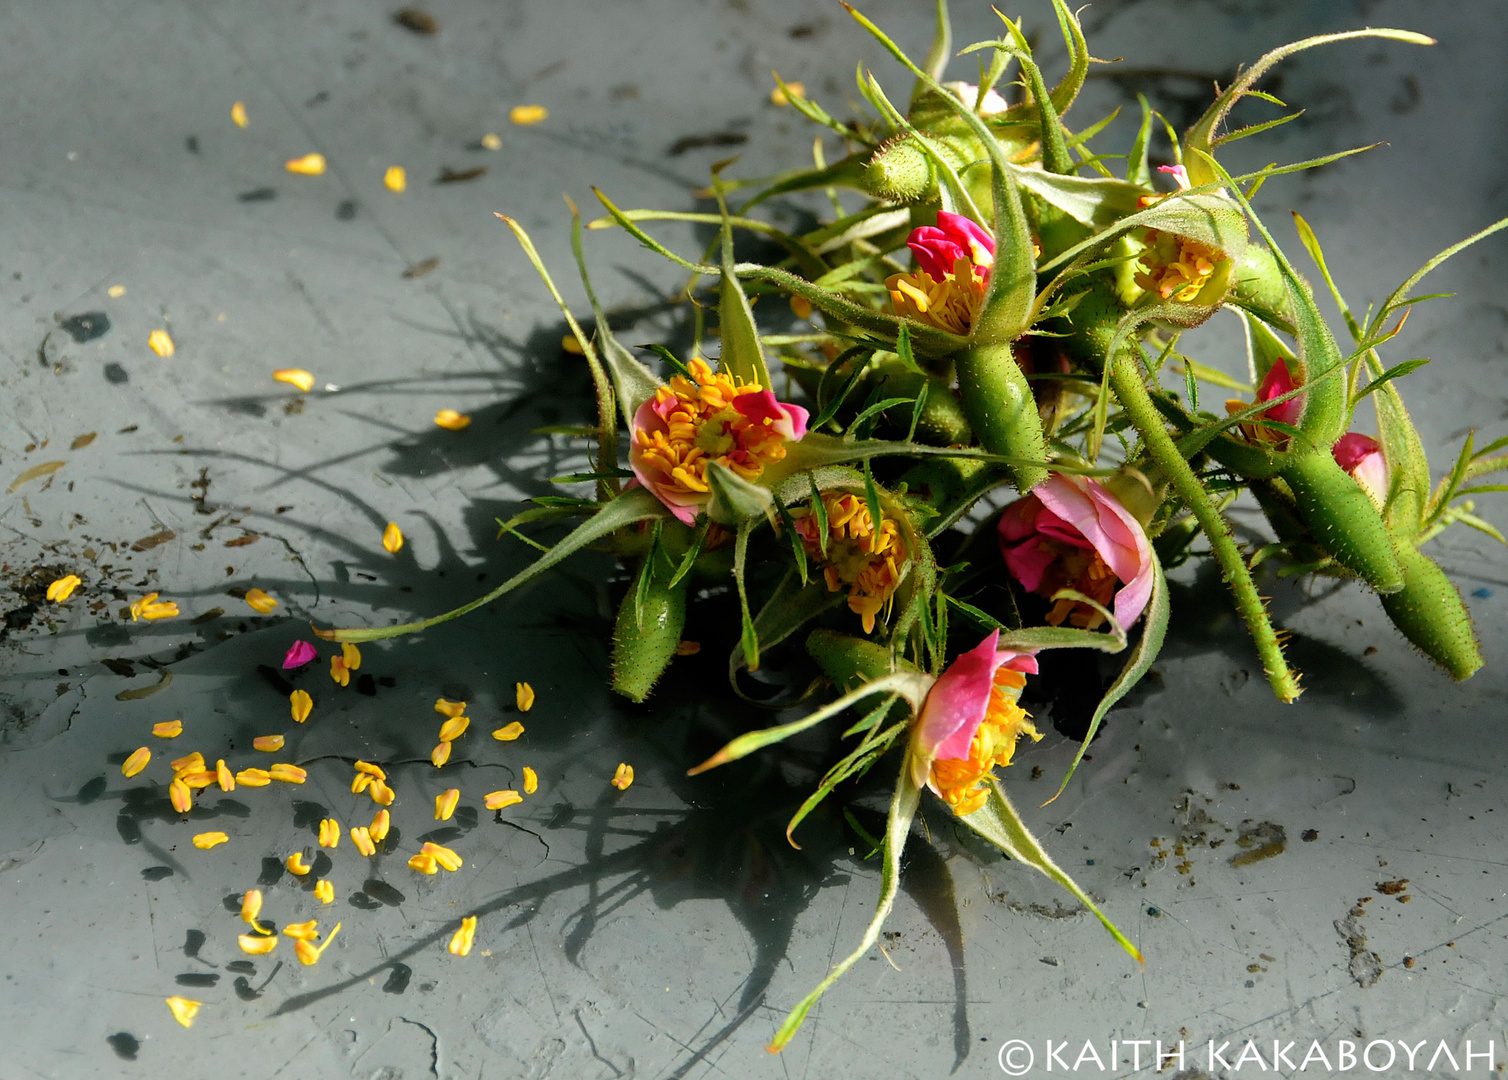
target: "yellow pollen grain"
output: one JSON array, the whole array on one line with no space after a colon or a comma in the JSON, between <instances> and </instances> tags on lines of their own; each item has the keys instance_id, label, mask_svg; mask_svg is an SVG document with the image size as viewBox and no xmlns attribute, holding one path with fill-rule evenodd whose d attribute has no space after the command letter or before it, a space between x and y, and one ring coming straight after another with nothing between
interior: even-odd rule
<instances>
[{"instance_id":1,"label":"yellow pollen grain","mask_svg":"<svg viewBox=\"0 0 1508 1080\"><path fill-rule=\"evenodd\" d=\"M524 725L515 720L504 727L494 730L493 737L499 741L509 742L518 739L525 731Z\"/></svg>"},{"instance_id":2,"label":"yellow pollen grain","mask_svg":"<svg viewBox=\"0 0 1508 1080\"><path fill-rule=\"evenodd\" d=\"M390 806L394 800L395 795L392 789L381 780L374 779L368 790L370 795L374 802L381 806Z\"/></svg>"},{"instance_id":3,"label":"yellow pollen grain","mask_svg":"<svg viewBox=\"0 0 1508 1080\"><path fill-rule=\"evenodd\" d=\"M287 783L302 784L306 781L307 771L297 766L286 763L278 763L271 766L268 772L271 779Z\"/></svg>"},{"instance_id":4,"label":"yellow pollen grain","mask_svg":"<svg viewBox=\"0 0 1508 1080\"><path fill-rule=\"evenodd\" d=\"M392 193L401 193L405 191L407 185L406 170L401 166L393 165L386 170L384 176L384 184Z\"/></svg>"},{"instance_id":5,"label":"yellow pollen grain","mask_svg":"<svg viewBox=\"0 0 1508 1080\"><path fill-rule=\"evenodd\" d=\"M231 110L231 117L234 124L240 128L246 128L249 122L246 108L244 103L240 101L233 102Z\"/></svg>"},{"instance_id":6,"label":"yellow pollen grain","mask_svg":"<svg viewBox=\"0 0 1508 1080\"><path fill-rule=\"evenodd\" d=\"M377 842L382 842L388 834L391 820L389 810L381 809L375 815L369 831L372 839Z\"/></svg>"},{"instance_id":7,"label":"yellow pollen grain","mask_svg":"<svg viewBox=\"0 0 1508 1080\"><path fill-rule=\"evenodd\" d=\"M356 671L361 667L362 657L359 649L354 643L344 642L342 646L342 657L347 668L351 671Z\"/></svg>"},{"instance_id":8,"label":"yellow pollen grain","mask_svg":"<svg viewBox=\"0 0 1508 1080\"><path fill-rule=\"evenodd\" d=\"M290 695L290 706L292 719L299 724L307 720L312 711L313 703L312 698L306 690L296 689Z\"/></svg>"},{"instance_id":9,"label":"yellow pollen grain","mask_svg":"<svg viewBox=\"0 0 1508 1080\"><path fill-rule=\"evenodd\" d=\"M333 681L343 687L349 685L350 675L342 656L332 656L331 661L330 674Z\"/></svg>"},{"instance_id":10,"label":"yellow pollen grain","mask_svg":"<svg viewBox=\"0 0 1508 1080\"><path fill-rule=\"evenodd\" d=\"M518 682L516 686L516 704L518 711L528 713L534 706L536 697L534 689L528 682Z\"/></svg>"},{"instance_id":11,"label":"yellow pollen grain","mask_svg":"<svg viewBox=\"0 0 1508 1080\"><path fill-rule=\"evenodd\" d=\"M252 934L238 935L237 941L240 948L243 952L252 955L266 955L276 948L278 941L277 936L267 936Z\"/></svg>"},{"instance_id":12,"label":"yellow pollen grain","mask_svg":"<svg viewBox=\"0 0 1508 1080\"><path fill-rule=\"evenodd\" d=\"M135 776L145 769L151 758L151 750L144 746L136 750L122 763L121 770L124 776L128 778Z\"/></svg>"},{"instance_id":13,"label":"yellow pollen grain","mask_svg":"<svg viewBox=\"0 0 1508 1080\"><path fill-rule=\"evenodd\" d=\"M502 145L502 141L499 135L495 133L485 133L480 140L480 145L485 149L489 151L497 151L501 149Z\"/></svg>"},{"instance_id":14,"label":"yellow pollen grain","mask_svg":"<svg viewBox=\"0 0 1508 1080\"><path fill-rule=\"evenodd\" d=\"M271 781L270 773L266 770L255 768L250 768L239 771L236 775L237 784L247 787L261 787L268 786Z\"/></svg>"},{"instance_id":15,"label":"yellow pollen grain","mask_svg":"<svg viewBox=\"0 0 1508 1080\"><path fill-rule=\"evenodd\" d=\"M404 539L401 529L395 522L389 522L384 530L382 537L382 546L390 553L396 554L403 547Z\"/></svg>"},{"instance_id":16,"label":"yellow pollen grain","mask_svg":"<svg viewBox=\"0 0 1508 1080\"><path fill-rule=\"evenodd\" d=\"M234 776L223 759L218 759L215 771L216 782L222 791L228 792L234 790L236 785Z\"/></svg>"},{"instance_id":17,"label":"yellow pollen grain","mask_svg":"<svg viewBox=\"0 0 1508 1080\"><path fill-rule=\"evenodd\" d=\"M46 591L46 597L48 601L60 603L66 601L82 582L80 576L69 574L50 583Z\"/></svg>"},{"instance_id":18,"label":"yellow pollen grain","mask_svg":"<svg viewBox=\"0 0 1508 1080\"><path fill-rule=\"evenodd\" d=\"M435 820L447 821L451 819L458 804L460 794L459 789L451 788L436 796L435 803Z\"/></svg>"},{"instance_id":19,"label":"yellow pollen grain","mask_svg":"<svg viewBox=\"0 0 1508 1080\"><path fill-rule=\"evenodd\" d=\"M530 795L534 794L538 788L538 779L536 771L532 767L525 766L522 771L524 782L524 793Z\"/></svg>"},{"instance_id":20,"label":"yellow pollen grain","mask_svg":"<svg viewBox=\"0 0 1508 1080\"><path fill-rule=\"evenodd\" d=\"M350 829L351 837L353 844L361 855L369 857L375 854L375 845L370 835L370 831L367 827L357 826Z\"/></svg>"},{"instance_id":21,"label":"yellow pollen grain","mask_svg":"<svg viewBox=\"0 0 1508 1080\"><path fill-rule=\"evenodd\" d=\"M626 790L634 782L634 771L632 766L625 763L620 763L610 783L621 791Z\"/></svg>"},{"instance_id":22,"label":"yellow pollen grain","mask_svg":"<svg viewBox=\"0 0 1508 1080\"><path fill-rule=\"evenodd\" d=\"M438 736L442 742L451 742L463 735L469 727L470 719L464 716L450 718L443 723Z\"/></svg>"},{"instance_id":23,"label":"yellow pollen grain","mask_svg":"<svg viewBox=\"0 0 1508 1080\"><path fill-rule=\"evenodd\" d=\"M284 748L285 740L283 735L278 734L274 735L260 736L253 739L253 746L255 750L263 752L276 752Z\"/></svg>"},{"instance_id":24,"label":"yellow pollen grain","mask_svg":"<svg viewBox=\"0 0 1508 1080\"><path fill-rule=\"evenodd\" d=\"M174 1018L179 1024L186 1028L192 1027L195 1018L202 1005L202 1002L178 996L173 996L164 999Z\"/></svg>"},{"instance_id":25,"label":"yellow pollen grain","mask_svg":"<svg viewBox=\"0 0 1508 1080\"><path fill-rule=\"evenodd\" d=\"M452 744L448 741L440 741L432 751L430 757L432 763L436 768L440 768L447 764L450 758L452 750Z\"/></svg>"},{"instance_id":26,"label":"yellow pollen grain","mask_svg":"<svg viewBox=\"0 0 1508 1080\"><path fill-rule=\"evenodd\" d=\"M127 291L126 286L117 284L110 286L107 290L107 295L111 298L118 298L125 295Z\"/></svg>"},{"instance_id":27,"label":"yellow pollen grain","mask_svg":"<svg viewBox=\"0 0 1508 1080\"><path fill-rule=\"evenodd\" d=\"M148 344L152 351L160 357L172 357L175 352L175 346L173 340L166 330L158 329L151 332L149 336Z\"/></svg>"},{"instance_id":28,"label":"yellow pollen grain","mask_svg":"<svg viewBox=\"0 0 1508 1080\"><path fill-rule=\"evenodd\" d=\"M279 602L267 593L259 588L252 588L247 591L244 598L247 604L259 613L264 614L270 613L273 609L279 606Z\"/></svg>"},{"instance_id":29,"label":"yellow pollen grain","mask_svg":"<svg viewBox=\"0 0 1508 1080\"><path fill-rule=\"evenodd\" d=\"M226 842L230 839L224 831L210 831L194 835L191 841L196 849L207 850Z\"/></svg>"},{"instance_id":30,"label":"yellow pollen grain","mask_svg":"<svg viewBox=\"0 0 1508 1080\"><path fill-rule=\"evenodd\" d=\"M511 108L509 115L510 121L516 125L525 126L532 125L544 121L548 116L548 111L544 106L536 105L521 105Z\"/></svg>"},{"instance_id":31,"label":"yellow pollen grain","mask_svg":"<svg viewBox=\"0 0 1508 1080\"><path fill-rule=\"evenodd\" d=\"M191 789L180 779L175 779L170 783L169 792L170 802L176 812L186 814L192 809L192 798Z\"/></svg>"},{"instance_id":32,"label":"yellow pollen grain","mask_svg":"<svg viewBox=\"0 0 1508 1080\"><path fill-rule=\"evenodd\" d=\"M152 733L155 737L166 739L176 738L183 732L182 720L177 719L153 724Z\"/></svg>"},{"instance_id":33,"label":"yellow pollen grain","mask_svg":"<svg viewBox=\"0 0 1508 1080\"><path fill-rule=\"evenodd\" d=\"M452 431L461 431L471 423L471 417L452 409L442 409L436 412L434 421L437 426Z\"/></svg>"},{"instance_id":34,"label":"yellow pollen grain","mask_svg":"<svg viewBox=\"0 0 1508 1080\"><path fill-rule=\"evenodd\" d=\"M321 821L318 832L318 842L321 847L333 849L337 847L341 834L341 828L337 820L333 818L326 818Z\"/></svg>"},{"instance_id":35,"label":"yellow pollen grain","mask_svg":"<svg viewBox=\"0 0 1508 1080\"><path fill-rule=\"evenodd\" d=\"M569 354L576 355L584 355L584 348L574 334L567 334L561 338L561 346L563 351Z\"/></svg>"},{"instance_id":36,"label":"yellow pollen grain","mask_svg":"<svg viewBox=\"0 0 1508 1080\"><path fill-rule=\"evenodd\" d=\"M292 853L285 861L285 867L291 873L300 877L305 876L311 871L312 867L304 861L303 851Z\"/></svg>"},{"instance_id":37,"label":"yellow pollen grain","mask_svg":"<svg viewBox=\"0 0 1508 1080\"><path fill-rule=\"evenodd\" d=\"M441 698L436 701L434 708L436 712L449 718L453 718L463 715L466 709L467 701L451 701Z\"/></svg>"},{"instance_id":38,"label":"yellow pollen grain","mask_svg":"<svg viewBox=\"0 0 1508 1080\"><path fill-rule=\"evenodd\" d=\"M333 885L327 878L317 882L313 892L314 896L323 904L327 905L333 903L335 898Z\"/></svg>"},{"instance_id":39,"label":"yellow pollen grain","mask_svg":"<svg viewBox=\"0 0 1508 1080\"><path fill-rule=\"evenodd\" d=\"M315 376L305 369L278 369L273 371L272 376L274 380L291 385L306 393L311 391L315 384Z\"/></svg>"},{"instance_id":40,"label":"yellow pollen grain","mask_svg":"<svg viewBox=\"0 0 1508 1080\"><path fill-rule=\"evenodd\" d=\"M260 890L252 889L243 894L240 914L243 921L255 925L262 909L264 897Z\"/></svg>"},{"instance_id":41,"label":"yellow pollen grain","mask_svg":"<svg viewBox=\"0 0 1508 1080\"><path fill-rule=\"evenodd\" d=\"M326 160L323 154L317 153L309 153L299 158L291 159L285 163L285 167L288 172L299 175L314 176L322 175L326 169Z\"/></svg>"},{"instance_id":42,"label":"yellow pollen grain","mask_svg":"<svg viewBox=\"0 0 1508 1080\"><path fill-rule=\"evenodd\" d=\"M450 954L458 956L467 956L472 948L477 925L477 916L468 916L463 919L460 926L453 935L447 947Z\"/></svg>"},{"instance_id":43,"label":"yellow pollen grain","mask_svg":"<svg viewBox=\"0 0 1508 1080\"><path fill-rule=\"evenodd\" d=\"M521 803L524 799L516 790L507 789L487 793L484 798L485 809L496 811Z\"/></svg>"}]
</instances>

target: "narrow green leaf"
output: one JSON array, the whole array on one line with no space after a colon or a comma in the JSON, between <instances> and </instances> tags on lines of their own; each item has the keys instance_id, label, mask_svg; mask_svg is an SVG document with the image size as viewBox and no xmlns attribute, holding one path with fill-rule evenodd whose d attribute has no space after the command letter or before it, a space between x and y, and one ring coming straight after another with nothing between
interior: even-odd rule
<instances>
[{"instance_id":1,"label":"narrow green leaf","mask_svg":"<svg viewBox=\"0 0 1508 1080\"><path fill-rule=\"evenodd\" d=\"M1357 401L1379 389L1385 384L1401 377L1431 362L1427 358L1416 358L1401 363L1389 369L1368 383L1356 396Z\"/></svg>"}]
</instances>

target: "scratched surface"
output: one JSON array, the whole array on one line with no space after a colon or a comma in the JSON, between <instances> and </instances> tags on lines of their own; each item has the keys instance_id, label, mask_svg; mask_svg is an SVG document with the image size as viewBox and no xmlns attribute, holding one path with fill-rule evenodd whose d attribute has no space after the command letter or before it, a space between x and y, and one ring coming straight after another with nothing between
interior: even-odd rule
<instances>
[{"instance_id":1,"label":"scratched surface","mask_svg":"<svg viewBox=\"0 0 1508 1080\"><path fill-rule=\"evenodd\" d=\"M435 0L432 37L393 24L383 4L191 1L121 4L58 0L6 13L0 122L0 481L61 461L0 497L3 705L0 733L0 1075L330 1077L990 1076L1003 1040L1445 1038L1504 1039L1504 602L1504 554L1480 533L1451 533L1434 551L1467 592L1491 667L1461 689L1423 664L1360 590L1267 581L1309 691L1295 708L1276 705L1212 574L1178 579L1173 634L1155 675L1111 720L1063 799L1029 815L1056 855L1148 955L1141 971L1047 883L965 842L933 805L916 833L886 942L830 993L780 1059L762 1050L784 1013L859 936L879 885L860 839L832 814L808 823L801 852L785 846L781 826L824 766L820 739L692 781L681 771L755 716L727 704L718 647L681 662L651 708L626 708L603 689L613 567L590 554L502 603L421 637L367 647L359 679L339 690L318 663L298 680L317 702L307 725L290 723L285 688L261 674L308 625L394 622L453 607L523 566L530 551L495 528L553 476L588 466L579 443L533 430L588 420L588 383L539 282L491 211L518 217L575 304L563 190L587 208L596 183L622 204L689 208L714 159L742 152L747 173L807 162L813 131L766 101L773 66L843 115L859 60L902 96L907 84L836 4ZM1080 125L1144 91L1181 128L1236 66L1283 40L1368 24L1420 28L1442 39L1434 50L1365 42L1299 56L1270 89L1309 111L1298 123L1230 149L1242 168L1389 140L1367 157L1268 184L1258 203L1285 244L1294 207L1316 226L1352 303L1378 299L1433 252L1506 213L1503 30L1492 3L1147 2L1100 3L1085 14L1095 55L1136 66L1099 69L1073 119ZM1394 356L1434 358L1406 387L1438 477L1466 429L1504 430L1508 250L1493 241L1446 265L1428 289L1458 296L1418 308ZM392 836L374 859L330 851L331 909L279 866L327 817L363 824L375 807L347 789L356 757L387 763L397 795ZM599 290L642 342L685 329L676 273L617 234L588 235ZM185 822L167 806L167 759L194 749L247 768L254 735L281 732L309 782L207 794ZM276 924L316 917L344 928L318 966L238 953L235 897L259 885ZM1018 803L1040 803L1073 750L1054 732L1011 771ZM443 772L429 765L438 695L469 700L474 724ZM917 53L929 37L925 4L885 0L867 10ZM405 865L425 838L463 853L462 871L428 879ZM480 808L481 793L517 785L524 764L539 771L540 792L499 817ZM149 590L180 604L179 619L133 625L120 609ZM520 678L539 690L523 739L498 744ZM47 580L76 569L86 584L64 608L40 602ZM461 961L443 947L463 914L481 916L474 952ZM987 5L959 10L958 42L996 34ZM175 992L206 1003L192 1031L176 1026L161 1000ZM324 177L292 176L281 162L317 150L329 158ZM464 794L453 822L432 821L432 796L453 785ZM256 585L282 600L274 615L255 615L235 593ZM309 395L269 380L279 366L315 372ZM432 427L442 406L474 416L462 434ZM548 106L538 127L510 126L510 106ZM132 781L118 764L145 743L155 760ZM688 254L707 236L667 227L659 235ZM178 717L186 731L170 743L150 738L150 724ZM1056 63L1045 4L1025 12ZM396 557L378 543L390 519L409 539ZM606 783L621 760L639 777L621 796ZM1202 359L1231 367L1229 326ZM232 839L203 853L188 838L211 828ZM867 791L852 806L873 827L881 796ZM406 194L381 185L391 164L407 167ZM146 347L157 328L177 343L170 359ZM722 646L725 628L692 628Z\"/></svg>"}]
</instances>

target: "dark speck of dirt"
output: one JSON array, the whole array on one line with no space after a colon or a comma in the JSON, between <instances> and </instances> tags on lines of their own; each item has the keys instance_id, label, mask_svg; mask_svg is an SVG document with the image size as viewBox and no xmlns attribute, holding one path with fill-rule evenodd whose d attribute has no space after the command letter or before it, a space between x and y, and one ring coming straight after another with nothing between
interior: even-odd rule
<instances>
[{"instance_id":1,"label":"dark speck of dirt","mask_svg":"<svg viewBox=\"0 0 1508 1080\"><path fill-rule=\"evenodd\" d=\"M219 618L225 614L225 610L220 607L215 607L197 616L190 621L190 625L201 625Z\"/></svg>"},{"instance_id":2,"label":"dark speck of dirt","mask_svg":"<svg viewBox=\"0 0 1508 1080\"><path fill-rule=\"evenodd\" d=\"M1306 829L1301 834L1301 840L1304 842L1314 842L1319 838L1319 834L1317 830L1313 829Z\"/></svg>"},{"instance_id":3,"label":"dark speck of dirt","mask_svg":"<svg viewBox=\"0 0 1508 1080\"><path fill-rule=\"evenodd\" d=\"M1243 867L1275 856L1286 851L1286 831L1283 826L1269 821L1243 826L1236 843L1247 850L1230 858L1229 864L1234 867Z\"/></svg>"},{"instance_id":4,"label":"dark speck of dirt","mask_svg":"<svg viewBox=\"0 0 1508 1080\"><path fill-rule=\"evenodd\" d=\"M123 366L115 361L104 365L103 372L106 381L115 385L121 385L129 382L129 374Z\"/></svg>"},{"instance_id":5,"label":"dark speck of dirt","mask_svg":"<svg viewBox=\"0 0 1508 1080\"><path fill-rule=\"evenodd\" d=\"M376 679L370 674L361 674L356 681L356 688L357 692L365 696L372 697L376 697Z\"/></svg>"},{"instance_id":6,"label":"dark speck of dirt","mask_svg":"<svg viewBox=\"0 0 1508 1080\"><path fill-rule=\"evenodd\" d=\"M135 1061L140 1047L140 1041L128 1032L119 1032L106 1038L107 1042L119 1058L128 1061Z\"/></svg>"},{"instance_id":7,"label":"dark speck of dirt","mask_svg":"<svg viewBox=\"0 0 1508 1080\"><path fill-rule=\"evenodd\" d=\"M107 787L107 781L105 775L100 775L86 782L80 789L77 795L77 799L80 805L88 805L97 800L105 791Z\"/></svg>"},{"instance_id":8,"label":"dark speck of dirt","mask_svg":"<svg viewBox=\"0 0 1508 1080\"><path fill-rule=\"evenodd\" d=\"M389 906L398 906L405 902L406 896L394 887L378 879L368 879L363 886L363 891L370 897Z\"/></svg>"},{"instance_id":9,"label":"dark speck of dirt","mask_svg":"<svg viewBox=\"0 0 1508 1080\"><path fill-rule=\"evenodd\" d=\"M104 336L111 328L111 323L106 312L96 311L75 315L60 321L61 328L71 336L76 343L84 343Z\"/></svg>"},{"instance_id":10,"label":"dark speck of dirt","mask_svg":"<svg viewBox=\"0 0 1508 1080\"><path fill-rule=\"evenodd\" d=\"M406 279L413 279L425 276L438 268L441 260L437 257L432 257L410 265L404 270L401 276Z\"/></svg>"},{"instance_id":11,"label":"dark speck of dirt","mask_svg":"<svg viewBox=\"0 0 1508 1080\"><path fill-rule=\"evenodd\" d=\"M407 965L400 963L395 963L392 967L389 975L382 987L383 992L391 994L403 994L407 989L412 977L412 969Z\"/></svg>"},{"instance_id":12,"label":"dark speck of dirt","mask_svg":"<svg viewBox=\"0 0 1508 1080\"><path fill-rule=\"evenodd\" d=\"M172 868L167 866L153 866L144 868L141 872L143 879L149 882L155 882L173 876L174 872ZM239 911L239 904L236 910Z\"/></svg>"},{"instance_id":13,"label":"dark speck of dirt","mask_svg":"<svg viewBox=\"0 0 1508 1080\"><path fill-rule=\"evenodd\" d=\"M193 135L188 135L185 140L185 146L188 152L195 154L200 153L200 145L197 136Z\"/></svg>"},{"instance_id":14,"label":"dark speck of dirt","mask_svg":"<svg viewBox=\"0 0 1508 1080\"><path fill-rule=\"evenodd\" d=\"M1160 909L1154 906L1146 908L1147 915L1154 918L1161 917L1161 913Z\"/></svg>"},{"instance_id":15,"label":"dark speck of dirt","mask_svg":"<svg viewBox=\"0 0 1508 1080\"><path fill-rule=\"evenodd\" d=\"M814 24L805 23L792 26L787 31L788 37L799 40L811 37L816 33L818 28Z\"/></svg>"},{"instance_id":16,"label":"dark speck of dirt","mask_svg":"<svg viewBox=\"0 0 1508 1080\"><path fill-rule=\"evenodd\" d=\"M278 192L276 188L268 186L264 186L238 193L237 200L243 203L249 203L268 202L276 200L278 196Z\"/></svg>"},{"instance_id":17,"label":"dark speck of dirt","mask_svg":"<svg viewBox=\"0 0 1508 1080\"><path fill-rule=\"evenodd\" d=\"M207 988L216 986L221 976L217 973L186 973L175 976L175 982L179 985L187 987Z\"/></svg>"},{"instance_id":18,"label":"dark speck of dirt","mask_svg":"<svg viewBox=\"0 0 1508 1080\"><path fill-rule=\"evenodd\" d=\"M694 149L725 147L745 144L749 140L745 133L724 131L683 137L672 144L667 151L668 156L678 156Z\"/></svg>"},{"instance_id":19,"label":"dark speck of dirt","mask_svg":"<svg viewBox=\"0 0 1508 1080\"><path fill-rule=\"evenodd\" d=\"M394 688L397 684L395 678L390 676L382 676L377 678L377 683L381 686L387 688Z\"/></svg>"},{"instance_id":20,"label":"dark speck of dirt","mask_svg":"<svg viewBox=\"0 0 1508 1080\"><path fill-rule=\"evenodd\" d=\"M128 661L112 658L104 658L100 662L115 675L125 678L134 678L136 674L136 668Z\"/></svg>"},{"instance_id":21,"label":"dark speck of dirt","mask_svg":"<svg viewBox=\"0 0 1508 1080\"><path fill-rule=\"evenodd\" d=\"M1383 895L1394 896L1401 894L1405 891L1409 883L1409 879L1398 879L1377 883L1375 887L1376 892Z\"/></svg>"},{"instance_id":22,"label":"dark speck of dirt","mask_svg":"<svg viewBox=\"0 0 1508 1080\"><path fill-rule=\"evenodd\" d=\"M453 170L448 167L442 167L441 173L433 183L439 184L448 184L465 182L482 177L488 171L486 166L477 166L461 170Z\"/></svg>"},{"instance_id":23,"label":"dark speck of dirt","mask_svg":"<svg viewBox=\"0 0 1508 1080\"><path fill-rule=\"evenodd\" d=\"M336 214L337 219L341 221L349 221L355 219L357 212L357 201L348 199L341 201L337 207Z\"/></svg>"},{"instance_id":24,"label":"dark speck of dirt","mask_svg":"<svg viewBox=\"0 0 1508 1080\"><path fill-rule=\"evenodd\" d=\"M440 25L434 16L419 8L404 8L394 14L393 19L395 23L417 34L429 36L437 33Z\"/></svg>"}]
</instances>

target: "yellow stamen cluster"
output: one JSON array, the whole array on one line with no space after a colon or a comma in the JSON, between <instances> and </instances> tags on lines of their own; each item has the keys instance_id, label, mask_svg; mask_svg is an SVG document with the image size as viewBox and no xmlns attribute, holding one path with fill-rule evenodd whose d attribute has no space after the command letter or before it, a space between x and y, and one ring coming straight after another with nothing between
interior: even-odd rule
<instances>
[{"instance_id":1,"label":"yellow stamen cluster","mask_svg":"<svg viewBox=\"0 0 1508 1080\"><path fill-rule=\"evenodd\" d=\"M1147 237L1147 246L1138 261L1145 269L1134 276L1137 286L1162 298L1184 303L1193 301L1208 282L1221 256L1216 250L1199 242L1151 230Z\"/></svg>"},{"instance_id":2,"label":"yellow stamen cluster","mask_svg":"<svg viewBox=\"0 0 1508 1080\"><path fill-rule=\"evenodd\" d=\"M860 616L866 633L873 632L877 615L890 604L909 557L907 546L895 522L887 517L875 528L866 500L854 494L829 491L821 494L828 524L826 552L823 556L815 505L793 511L797 531L809 556L818 562L829 590L836 592L846 585L849 589L848 607Z\"/></svg>"},{"instance_id":3,"label":"yellow stamen cluster","mask_svg":"<svg viewBox=\"0 0 1508 1080\"><path fill-rule=\"evenodd\" d=\"M953 272L940 281L933 279L924 269L912 274L892 275L886 279L893 310L897 316L916 320L960 336L967 336L984 297L988 281L988 268L979 267L961 256L955 263Z\"/></svg>"},{"instance_id":4,"label":"yellow stamen cluster","mask_svg":"<svg viewBox=\"0 0 1508 1080\"><path fill-rule=\"evenodd\" d=\"M786 455L785 438L768 423L742 415L732 404L739 396L763 392L758 384L737 384L729 374L714 373L704 360L695 357L688 366L692 379L677 374L655 391L655 409L667 426L665 431L635 427L633 439L641 469L659 474L658 485L662 492L691 503L711 492L705 475L710 462L716 461L744 479L757 481L767 465L782 461Z\"/></svg>"},{"instance_id":5,"label":"yellow stamen cluster","mask_svg":"<svg viewBox=\"0 0 1508 1080\"><path fill-rule=\"evenodd\" d=\"M978 811L988 798L989 790L986 782L995 766L1008 766L1011 762L1018 739L1023 733L1036 741L1041 739L1029 716L1018 704L1019 695L1025 684L1025 675L1002 666L996 672L985 716L973 738L968 760L938 759L932 763L931 782L941 797L959 817Z\"/></svg>"}]
</instances>

